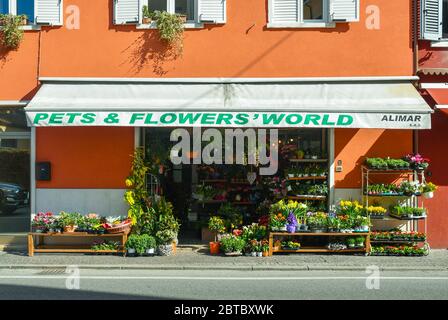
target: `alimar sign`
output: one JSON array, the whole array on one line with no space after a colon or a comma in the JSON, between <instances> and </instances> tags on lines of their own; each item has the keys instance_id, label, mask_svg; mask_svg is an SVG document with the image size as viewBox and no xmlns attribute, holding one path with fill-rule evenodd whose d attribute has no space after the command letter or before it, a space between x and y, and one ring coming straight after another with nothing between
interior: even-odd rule
<instances>
[{"instance_id":1,"label":"alimar sign","mask_svg":"<svg viewBox=\"0 0 448 320\"><path fill-rule=\"evenodd\" d=\"M302 113L282 112L185 112L178 111L174 112L137 112L131 111L109 112L102 111L98 112L38 112L27 109L27 114L29 126L126 126L149 127L254 127L260 128L265 127L277 128L290 127L353 128L416 129L430 129L430 114L420 114L416 115L410 114L358 113L320 113L306 112Z\"/></svg>"}]
</instances>

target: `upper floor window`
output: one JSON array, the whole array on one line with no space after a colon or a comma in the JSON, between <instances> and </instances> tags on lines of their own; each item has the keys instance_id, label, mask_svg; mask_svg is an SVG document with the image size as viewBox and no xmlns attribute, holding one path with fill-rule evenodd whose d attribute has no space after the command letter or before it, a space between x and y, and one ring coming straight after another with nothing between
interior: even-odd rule
<instances>
[{"instance_id":1,"label":"upper floor window","mask_svg":"<svg viewBox=\"0 0 448 320\"><path fill-rule=\"evenodd\" d=\"M188 22L209 23L215 23L220 24L226 22L226 0L140 0L114 0L114 24L139 24L142 20L142 12L143 6L147 5L151 12L156 11L166 11L173 14L185 15Z\"/></svg>"},{"instance_id":2,"label":"upper floor window","mask_svg":"<svg viewBox=\"0 0 448 320\"><path fill-rule=\"evenodd\" d=\"M186 16L188 21L195 21L195 15L196 9L195 4L196 0L143 0L144 4L148 5L149 11L166 11L170 13L173 13Z\"/></svg>"},{"instance_id":3,"label":"upper floor window","mask_svg":"<svg viewBox=\"0 0 448 320\"><path fill-rule=\"evenodd\" d=\"M420 17L421 21L420 26L420 37L421 39L437 41L442 40L448 40L448 0L420 0L420 10L421 8Z\"/></svg>"},{"instance_id":4,"label":"upper floor window","mask_svg":"<svg viewBox=\"0 0 448 320\"><path fill-rule=\"evenodd\" d=\"M0 14L25 15L27 16L28 22L34 24L62 25L62 14L63 0L0 0Z\"/></svg>"},{"instance_id":5,"label":"upper floor window","mask_svg":"<svg viewBox=\"0 0 448 320\"><path fill-rule=\"evenodd\" d=\"M359 21L359 0L269 0L269 22L268 26L273 27L323 27L334 26L334 22L342 22Z\"/></svg>"},{"instance_id":6,"label":"upper floor window","mask_svg":"<svg viewBox=\"0 0 448 320\"><path fill-rule=\"evenodd\" d=\"M24 15L28 16L27 17L28 22L34 23L35 14L34 13L34 1L28 0L0 0L0 14Z\"/></svg>"}]
</instances>

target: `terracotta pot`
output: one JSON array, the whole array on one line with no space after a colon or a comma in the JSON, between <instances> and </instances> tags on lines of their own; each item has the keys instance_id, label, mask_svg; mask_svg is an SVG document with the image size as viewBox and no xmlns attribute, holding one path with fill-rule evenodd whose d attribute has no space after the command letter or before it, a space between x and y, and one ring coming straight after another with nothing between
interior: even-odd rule
<instances>
[{"instance_id":1,"label":"terracotta pot","mask_svg":"<svg viewBox=\"0 0 448 320\"><path fill-rule=\"evenodd\" d=\"M142 18L142 23L145 24L151 24L152 23L152 19L150 18Z\"/></svg>"},{"instance_id":2,"label":"terracotta pot","mask_svg":"<svg viewBox=\"0 0 448 320\"><path fill-rule=\"evenodd\" d=\"M71 233L75 232L76 228L76 226L65 226L64 228L64 232L67 233Z\"/></svg>"},{"instance_id":3,"label":"terracotta pot","mask_svg":"<svg viewBox=\"0 0 448 320\"><path fill-rule=\"evenodd\" d=\"M185 15L178 15L180 19L183 23L186 23L187 21L187 16Z\"/></svg>"},{"instance_id":4,"label":"terracotta pot","mask_svg":"<svg viewBox=\"0 0 448 320\"><path fill-rule=\"evenodd\" d=\"M268 257L269 255L269 251L263 251L262 256L264 257Z\"/></svg>"},{"instance_id":5,"label":"terracotta pot","mask_svg":"<svg viewBox=\"0 0 448 320\"><path fill-rule=\"evenodd\" d=\"M214 255L219 254L220 250L220 246L219 242L211 242L209 243L210 249L210 254Z\"/></svg>"}]
</instances>

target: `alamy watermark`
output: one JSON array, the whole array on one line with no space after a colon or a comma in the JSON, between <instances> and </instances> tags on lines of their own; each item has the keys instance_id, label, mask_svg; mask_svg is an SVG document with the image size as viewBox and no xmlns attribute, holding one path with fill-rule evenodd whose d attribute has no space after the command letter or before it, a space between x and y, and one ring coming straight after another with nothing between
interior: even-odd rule
<instances>
[{"instance_id":1,"label":"alamy watermark","mask_svg":"<svg viewBox=\"0 0 448 320\"><path fill-rule=\"evenodd\" d=\"M277 173L278 169L278 129L248 129L244 130L240 129L221 129L210 128L203 131L199 126L192 129L192 136L187 129L178 128L172 131L170 137L171 142L177 142L172 148L170 154L170 159L174 165L187 164L203 164L210 165L214 164L219 165L223 164L230 165L234 164L241 165L253 165L259 168L259 175L273 175Z\"/></svg>"}]
</instances>

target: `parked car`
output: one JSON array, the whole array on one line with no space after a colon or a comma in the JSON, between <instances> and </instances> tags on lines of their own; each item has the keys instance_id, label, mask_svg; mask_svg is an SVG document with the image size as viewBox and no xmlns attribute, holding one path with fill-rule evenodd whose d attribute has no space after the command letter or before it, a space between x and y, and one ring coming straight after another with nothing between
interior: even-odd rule
<instances>
[{"instance_id":1,"label":"parked car","mask_svg":"<svg viewBox=\"0 0 448 320\"><path fill-rule=\"evenodd\" d=\"M0 211L4 214L12 213L17 209L21 207L29 205L29 192L21 186L17 184L11 183L0 182Z\"/></svg>"}]
</instances>

